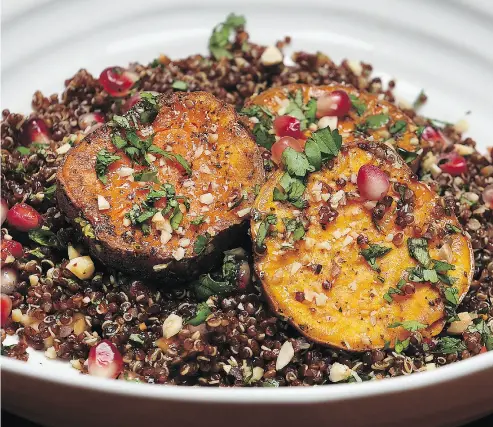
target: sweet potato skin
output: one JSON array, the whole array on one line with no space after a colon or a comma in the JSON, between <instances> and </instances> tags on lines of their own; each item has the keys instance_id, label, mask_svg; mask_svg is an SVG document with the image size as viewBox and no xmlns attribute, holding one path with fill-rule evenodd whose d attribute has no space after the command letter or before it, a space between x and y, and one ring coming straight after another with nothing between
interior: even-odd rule
<instances>
[{"instance_id":1,"label":"sweet potato skin","mask_svg":"<svg viewBox=\"0 0 493 427\"><path fill-rule=\"evenodd\" d=\"M191 177L187 177L177 164L167 163L158 172L160 183L173 183L178 194L188 197L190 202L190 210L184 213L182 222L183 232L173 236L166 245L161 244L159 233L153 229L148 237L138 228L123 224L124 215L132 205L145 199L146 192L139 189L139 184L120 177L116 172L121 166L132 166L130 159L113 145L110 138L112 129L106 125L91 133L67 154L57 175L57 198L60 208L83 234L91 253L103 263L132 274L159 279L164 284L180 284L194 279L200 274L213 268L222 258L223 251L236 245L244 236L247 228L246 217L239 217L238 212L251 206L255 197L252 188L263 183L264 177L260 153L248 130L241 125L233 108L204 92L195 92L190 94L178 93L166 96L162 95L157 100L160 110L152 125L155 145L164 150L171 148L172 152L182 155L189 163L193 172ZM95 167L97 153L104 148L119 155L123 158L110 167L106 186L96 177ZM206 249L198 255L194 252L194 244L198 236L211 233ZM185 256L179 261L172 254L179 246L180 239L190 239L190 244L185 248ZM231 195L245 190L245 199L237 206L230 208ZM97 195L102 195L110 202L111 210L103 211L98 210ZM203 193L212 193L215 201L204 210L204 204L198 200ZM190 221L202 214L207 222L193 226ZM184 185L187 180L194 183L191 187ZM156 188L159 184L145 183ZM215 134L214 138L208 139L209 134Z\"/></svg>"},{"instance_id":2,"label":"sweet potato skin","mask_svg":"<svg viewBox=\"0 0 493 427\"><path fill-rule=\"evenodd\" d=\"M336 84L321 86L313 86L305 84L292 84L284 86L271 88L249 99L244 107L256 105L266 107L277 116L282 106L282 101L286 100L288 94L293 94L301 90L305 104L312 98L316 98L336 90L342 90L351 95L357 97L366 107L366 111L360 116L354 108L349 111L348 115L338 120L338 131L343 137L346 144L361 139L361 135L355 132L357 126L362 126L370 115L387 114L390 118L389 122L380 128L367 130L368 134L375 141L385 141L397 148L412 152L418 155L410 164L411 168L415 171L419 165L419 160L424 150L428 149L428 143L424 139L417 137L418 126L396 106L384 100L380 100L377 95L363 91L359 91L350 85ZM398 121L406 122L406 130L393 135L389 132L389 128ZM253 123L245 119L245 121L253 130ZM304 133L308 137L311 133L308 128Z\"/></svg>"},{"instance_id":3,"label":"sweet potato skin","mask_svg":"<svg viewBox=\"0 0 493 427\"><path fill-rule=\"evenodd\" d=\"M410 333L401 327L389 328L393 322L416 321L429 326L420 331L425 338L437 335L444 326L445 310L444 303L437 288L429 283L415 283L415 294L407 296L394 296L391 304L383 298L390 287L396 287L406 268L417 266L417 262L409 255L406 242L409 237L418 237L415 230L425 230L432 225L437 233L429 243L430 254L433 259L439 259L439 247L446 239L452 250L452 261L456 268L448 274L456 278L460 301L467 292L474 269L473 253L469 240L462 234L451 234L444 237L442 233L447 223L460 228L457 218L445 215L439 197L423 183L412 178L412 172L393 150L384 144L370 143L374 152L393 152L393 162L379 157L360 147L358 143L348 143L336 159L333 166L309 175L305 196L309 204L303 215L308 224L304 239L294 242L294 249L281 250L285 229L281 218L293 218L298 210L291 205L273 201L273 191L283 173L279 171L273 174L262 188L254 207L260 214L277 214L277 223L274 227L278 234L268 236L265 241L266 252L255 257L255 270L262 283L265 294L273 310L284 317L306 337L322 344L351 351L363 351L395 345L396 339L405 340ZM370 211L358 196L354 176L363 164L373 164L387 172L394 181L407 184L416 196L414 227L401 228L395 225L395 201L380 223L380 232L373 224ZM324 227L319 222L319 209L324 203L313 190L316 183L321 183L333 193L340 190L335 181L343 176L347 178L344 189L347 199L346 203L337 207L338 217ZM369 242L392 248L389 253L377 260L382 272L375 272L360 253L362 247L356 242L359 235L367 236ZM253 240L257 235L259 221L252 218L251 229ZM403 244L393 244L392 237L399 232L404 234ZM388 194L395 199L399 197L392 185ZM322 265L319 273L313 266ZM331 285L324 288L324 280Z\"/></svg>"}]
</instances>

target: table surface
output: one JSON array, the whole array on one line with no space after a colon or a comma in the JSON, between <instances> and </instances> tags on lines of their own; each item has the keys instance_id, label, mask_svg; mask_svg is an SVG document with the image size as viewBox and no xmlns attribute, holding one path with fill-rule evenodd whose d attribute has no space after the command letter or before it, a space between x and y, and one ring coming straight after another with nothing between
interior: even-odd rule
<instances>
[{"instance_id":1,"label":"table surface","mask_svg":"<svg viewBox=\"0 0 493 427\"><path fill-rule=\"evenodd\" d=\"M2 411L1 418L1 424L5 427L42 427L42 426L20 418L4 411ZM493 427L493 413L492 415L472 423L471 423L464 427Z\"/></svg>"}]
</instances>

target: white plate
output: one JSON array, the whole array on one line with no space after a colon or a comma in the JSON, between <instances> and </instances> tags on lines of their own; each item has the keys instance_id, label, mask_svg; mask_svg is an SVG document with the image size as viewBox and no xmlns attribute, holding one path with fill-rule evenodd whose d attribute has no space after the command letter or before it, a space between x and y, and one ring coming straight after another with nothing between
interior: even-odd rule
<instances>
[{"instance_id":1,"label":"white plate","mask_svg":"<svg viewBox=\"0 0 493 427\"><path fill-rule=\"evenodd\" d=\"M362 59L373 64L377 75L398 80L397 94L411 102L423 87L430 99L424 111L427 115L453 122L467 117L472 135L483 149L491 140L493 61L493 4L479 1L406 1L386 0L360 1L272 0L235 2L230 0L110 1L2 0L2 82L1 107L28 113L32 93L39 88L46 94L63 91L63 81L83 67L97 75L102 68L111 65L125 65L131 61L149 62L161 52L176 58L198 52L205 53L210 30L231 11L247 16L249 33L254 41L270 44L286 35L292 36L293 42L288 50L324 51L337 61L343 58ZM81 376L67 364L46 360L42 354L34 353L27 365L2 357L3 378L2 397L4 407L26 417L52 426L133 426L137 423L179 425L249 425L309 423L355 426L439 426L453 425L493 411L493 352L427 373L378 382L297 389L232 389L225 390L153 386L102 380Z\"/></svg>"}]
</instances>

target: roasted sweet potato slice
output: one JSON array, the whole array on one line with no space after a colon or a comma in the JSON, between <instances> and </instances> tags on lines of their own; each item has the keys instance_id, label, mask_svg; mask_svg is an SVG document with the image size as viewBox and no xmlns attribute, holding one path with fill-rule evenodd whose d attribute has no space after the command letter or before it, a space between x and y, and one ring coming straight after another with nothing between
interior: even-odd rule
<instances>
[{"instance_id":1,"label":"roasted sweet potato slice","mask_svg":"<svg viewBox=\"0 0 493 427\"><path fill-rule=\"evenodd\" d=\"M204 92L195 92L156 96L146 94L143 101L124 116L116 116L113 121L90 134L68 153L58 173L58 201L63 212L81 229L89 243L91 252L104 263L131 273L162 277L169 282L188 281L220 262L223 250L238 244L238 239L244 238L245 225L254 196L254 187L265 182L259 150L247 129L240 123L233 108Z\"/></svg>"},{"instance_id":2,"label":"roasted sweet potato slice","mask_svg":"<svg viewBox=\"0 0 493 427\"><path fill-rule=\"evenodd\" d=\"M348 142L337 156L319 171L308 174L304 196L307 205L303 210L287 202L273 201L273 194L285 178L284 172L276 171L261 189L255 204L251 224L251 230L256 249L255 269L273 309L288 320L308 338L320 343L352 351L359 351L405 344L410 332L419 329L425 338L438 334L468 289L474 268L471 245L453 214L444 207L443 200L425 184L418 181L409 168L390 146L374 142ZM380 203L366 201L360 196L356 179L361 166L369 164L377 166L389 176L391 184L386 198ZM397 218L410 214L414 220L406 226Z\"/></svg>"},{"instance_id":3,"label":"roasted sweet potato slice","mask_svg":"<svg viewBox=\"0 0 493 427\"><path fill-rule=\"evenodd\" d=\"M351 97L352 107L347 115L337 120L337 128L346 143L350 143L363 137L393 145L401 156L414 168L418 165L418 157L429 144L420 137L420 131L413 121L396 106L384 100L380 99L378 95L360 91L349 85L336 84L324 86L312 86L304 84L292 84L285 86L271 88L249 99L242 111L243 115L249 117L248 123L260 145L267 149L275 142L275 134L272 130L273 118L283 115L291 115L300 119L304 136L309 137L320 121L314 116L316 99L335 90L343 90ZM331 121L331 130L335 128Z\"/></svg>"}]
</instances>

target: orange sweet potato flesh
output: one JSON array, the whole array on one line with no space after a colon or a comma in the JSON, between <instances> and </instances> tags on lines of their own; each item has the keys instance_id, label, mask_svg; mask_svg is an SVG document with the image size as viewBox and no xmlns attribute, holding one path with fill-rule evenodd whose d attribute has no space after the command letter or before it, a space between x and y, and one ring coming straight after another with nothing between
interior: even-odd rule
<instances>
[{"instance_id":1,"label":"orange sweet potato flesh","mask_svg":"<svg viewBox=\"0 0 493 427\"><path fill-rule=\"evenodd\" d=\"M264 291L274 311L286 318L309 339L330 346L352 351L361 351L395 345L396 339L405 340L410 333L402 327L389 328L393 322L416 321L428 326L420 332L425 337L434 336L441 331L445 323L444 302L437 287L428 282L415 283L415 293L410 295L394 295L390 303L383 296L405 276L405 270L418 264L410 255L406 243L408 238L420 237L431 226L434 230L434 237L429 240L429 252L433 259L444 259L440 248L446 243L451 249L451 257L447 260L456 267L449 274L457 279L454 285L458 290L459 301L467 293L473 271L473 257L470 242L462 233L445 234L443 230L460 226L456 218L444 212L441 198L426 185L413 178L412 172L392 148L380 143L350 143L346 145L335 159L333 167L323 167L321 171L309 174L304 196L310 205L302 211L285 202L273 201L273 191L284 172L276 171L262 188L254 207L260 213L251 220L252 238L256 239L260 221L265 214L275 214L278 220L265 240L265 252L256 254L255 265L256 272L262 283ZM404 183L415 193L414 225L402 228L395 224L396 202L400 196L391 184L388 194L394 199L391 208L387 210L378 230L372 220L370 204L359 197L355 178L361 166L367 164L378 166L389 175L391 182ZM368 245L359 245L356 238L360 235L366 236L371 244L376 244L391 248L390 252L377 259L381 272L374 271L359 252ZM301 217L305 222L306 233L302 240L295 241L293 248L283 249L282 245L288 240L282 218ZM344 190L345 197L336 208L338 215L334 221L322 226L319 221L320 207L331 202L339 190ZM344 176L347 182L342 188L335 181ZM402 243L392 238L398 233L403 233ZM325 203L323 193L332 195ZM329 289L323 286L324 280L331 284ZM317 275L316 265L322 266ZM322 186L322 199L319 190Z\"/></svg>"},{"instance_id":2,"label":"orange sweet potato flesh","mask_svg":"<svg viewBox=\"0 0 493 427\"><path fill-rule=\"evenodd\" d=\"M380 100L378 95L363 91L359 91L350 85L336 84L321 86L313 86L305 84L292 84L285 86L271 88L249 99L245 106L248 107L254 105L263 106L277 116L289 94L293 95L298 91L302 90L303 98L305 104L312 98L318 98L335 90L342 90L351 95L358 98L359 102L367 107L360 117L354 105L347 115L339 119L337 128L346 143L361 139L361 135L355 132L357 126L364 126L368 117L381 114L389 115L389 121L382 126L372 129L371 127L367 129L367 135L375 141L384 141L398 148L415 153L419 155L429 144L423 139L418 137L416 124L396 106L384 100ZM404 121L406 125L405 130L394 134L389 133L392 127L397 121ZM418 163L417 157L411 163L413 168L417 167ZM306 137L310 137L311 131L307 128L304 132ZM249 126L253 129L254 124L250 122Z\"/></svg>"},{"instance_id":3,"label":"orange sweet potato flesh","mask_svg":"<svg viewBox=\"0 0 493 427\"><path fill-rule=\"evenodd\" d=\"M127 155L112 144L110 136L113 129L106 125L90 134L68 153L58 173L58 200L62 211L80 227L80 218L88 221L95 235L87 239L92 253L104 263L134 274L163 278L168 283L188 281L213 267L216 260L220 261L223 251L244 238L246 216L238 215L253 204L255 185L264 184L261 154L250 133L239 121L233 108L205 92L177 93L158 97L159 112L151 127L145 128L145 135L154 133L153 144L163 150L183 156L193 171L189 177L178 163L163 160L161 155L156 154L153 163L158 172L159 183L147 182L133 182L117 173L123 166L132 167L137 172L145 167L133 163ZM184 212L180 233L174 231L168 243L161 243L159 232L150 221L151 231L146 236L139 227L124 223L125 214L135 205L143 202L151 187L157 190L162 183L171 183L175 188L176 194L188 197L190 209ZM106 185L97 178L95 167L97 154L102 148L121 156L121 160L109 165ZM206 249L198 255L193 249L198 236L211 235ZM97 195L103 196L110 203L110 210L98 210ZM213 198L211 205L200 202L200 196L209 192ZM174 255L180 246L184 246L184 258L178 261ZM191 224L201 215L204 222L198 225Z\"/></svg>"}]
</instances>

